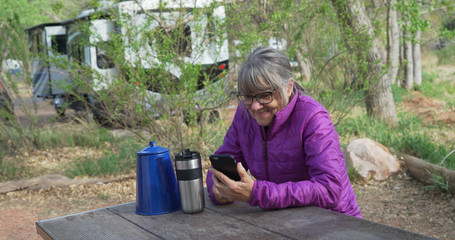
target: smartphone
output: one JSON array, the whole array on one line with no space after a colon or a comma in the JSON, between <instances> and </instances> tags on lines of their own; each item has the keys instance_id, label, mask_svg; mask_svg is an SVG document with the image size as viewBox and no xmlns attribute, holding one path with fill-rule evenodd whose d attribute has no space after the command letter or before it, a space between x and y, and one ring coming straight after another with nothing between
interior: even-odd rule
<instances>
[{"instance_id":1,"label":"smartphone","mask_svg":"<svg viewBox=\"0 0 455 240\"><path fill-rule=\"evenodd\" d=\"M231 155L227 155L213 154L215 155L210 155L209 158L212 164L213 168L221 172L230 178L235 181L239 181L241 180L240 176L237 171L235 158Z\"/></svg>"}]
</instances>

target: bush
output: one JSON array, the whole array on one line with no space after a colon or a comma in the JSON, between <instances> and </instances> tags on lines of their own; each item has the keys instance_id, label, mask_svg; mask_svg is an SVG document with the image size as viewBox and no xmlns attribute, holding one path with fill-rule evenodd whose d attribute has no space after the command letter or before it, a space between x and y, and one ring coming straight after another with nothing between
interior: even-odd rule
<instances>
[{"instance_id":1,"label":"bush","mask_svg":"<svg viewBox=\"0 0 455 240\"><path fill-rule=\"evenodd\" d=\"M435 51L436 54L438 59L438 64L441 65L448 64L452 64L455 60L455 44L453 43L449 44L448 43L445 47Z\"/></svg>"}]
</instances>

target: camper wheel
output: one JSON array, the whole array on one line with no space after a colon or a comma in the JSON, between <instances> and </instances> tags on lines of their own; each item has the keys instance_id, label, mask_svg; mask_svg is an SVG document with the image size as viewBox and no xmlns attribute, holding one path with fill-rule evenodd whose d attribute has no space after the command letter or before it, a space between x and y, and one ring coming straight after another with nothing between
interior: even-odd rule
<instances>
[{"instance_id":1,"label":"camper wheel","mask_svg":"<svg viewBox=\"0 0 455 240\"><path fill-rule=\"evenodd\" d=\"M65 102L65 98L63 96L57 95L59 96L55 96L53 100L53 105L56 112L59 117L61 116L61 117L65 116L65 109L66 111Z\"/></svg>"},{"instance_id":2,"label":"camper wheel","mask_svg":"<svg viewBox=\"0 0 455 240\"><path fill-rule=\"evenodd\" d=\"M93 115L93 118L97 124L98 123L100 126L107 127L112 127L115 125L112 118L109 114L104 106L98 102L95 102L93 105L92 111Z\"/></svg>"}]
</instances>

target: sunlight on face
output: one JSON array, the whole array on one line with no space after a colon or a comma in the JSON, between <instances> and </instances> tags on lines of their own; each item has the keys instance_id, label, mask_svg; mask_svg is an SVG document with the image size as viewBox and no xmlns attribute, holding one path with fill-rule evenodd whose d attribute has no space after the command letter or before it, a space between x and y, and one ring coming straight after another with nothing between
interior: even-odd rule
<instances>
[{"instance_id":1,"label":"sunlight on face","mask_svg":"<svg viewBox=\"0 0 455 240\"><path fill-rule=\"evenodd\" d=\"M286 87L286 101L282 101L278 92L275 92L272 97L273 97L273 101L267 104L262 104L258 102L254 97L251 105L247 106L247 108L253 117L258 123L259 125L264 126L269 126L272 121L275 114L289 103L289 99L292 95L293 83L293 79L290 79L290 85ZM275 90L261 79L259 79L259 83L267 89L266 91L272 91ZM252 96L265 92L261 90L257 90L252 93Z\"/></svg>"}]
</instances>

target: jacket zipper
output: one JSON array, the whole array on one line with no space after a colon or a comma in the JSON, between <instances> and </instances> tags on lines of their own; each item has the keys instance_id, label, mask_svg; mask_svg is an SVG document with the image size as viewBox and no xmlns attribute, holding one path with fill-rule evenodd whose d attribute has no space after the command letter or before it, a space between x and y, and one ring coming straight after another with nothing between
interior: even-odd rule
<instances>
[{"instance_id":1,"label":"jacket zipper","mask_svg":"<svg viewBox=\"0 0 455 240\"><path fill-rule=\"evenodd\" d=\"M263 155L265 163L266 179L268 181L270 181L268 165L267 148L267 140L265 139L263 139L263 148L264 150Z\"/></svg>"},{"instance_id":2,"label":"jacket zipper","mask_svg":"<svg viewBox=\"0 0 455 240\"><path fill-rule=\"evenodd\" d=\"M269 166L268 162L267 147L268 136L270 131L271 131L271 126L267 127L267 131L265 127L262 127L263 132L262 136L263 144L263 157L265 165L266 179L268 181L270 181Z\"/></svg>"}]
</instances>

